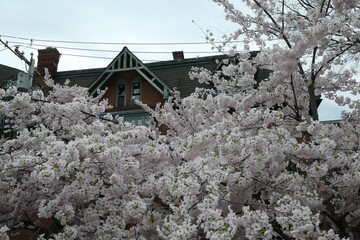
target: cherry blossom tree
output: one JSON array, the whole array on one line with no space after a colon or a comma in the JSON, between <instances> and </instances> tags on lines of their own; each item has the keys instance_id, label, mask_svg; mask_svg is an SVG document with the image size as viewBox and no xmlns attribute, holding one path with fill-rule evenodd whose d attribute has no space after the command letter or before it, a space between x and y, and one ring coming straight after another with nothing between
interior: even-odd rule
<instances>
[{"instance_id":1,"label":"cherry blossom tree","mask_svg":"<svg viewBox=\"0 0 360 240\"><path fill-rule=\"evenodd\" d=\"M193 79L214 87L210 89L198 89L189 97L181 98L181 93L175 91L167 101L153 110L139 102L152 115L149 127L135 126L105 113L107 102L101 100L101 94L95 98L88 97L86 89L56 85L48 78L47 83L52 89L46 96L38 91L31 93L16 93L16 88L0 92L0 111L7 116L9 129L14 131L15 137L0 140L0 204L0 236L5 239L17 229L31 229L39 239L360 239L360 219L359 102L342 96L340 91L358 94L360 89L356 79L356 70L350 63L358 61L360 16L358 0L243 0L249 11L238 10L228 0L213 0L224 7L227 19L239 24L239 30L227 37L221 46L213 45L221 51L229 51L229 57L222 62L222 70L214 73L197 67L188 75ZM320 94L350 107L352 111L343 115L343 122L336 124L325 124L318 121L317 98ZM245 35L244 51L228 45ZM261 69L271 70L268 76L259 83L256 77ZM261 50L255 57L250 55L249 48L255 42ZM208 40L214 42L213 34L209 33Z\"/></svg>"},{"instance_id":2,"label":"cherry blossom tree","mask_svg":"<svg viewBox=\"0 0 360 240\"><path fill-rule=\"evenodd\" d=\"M25 93L16 93L16 89L12 88L1 92L2 101L0 108L7 118L7 128L17 133L15 138L2 139L0 151L1 163L0 169L1 203L0 217L2 240L7 235L16 235L18 229L33 229L33 235L40 235L44 238L69 239L86 239L92 237L98 239L111 239L133 234L130 230L126 234L126 230L143 218L142 213L146 213L151 217L151 212L147 213L146 203L150 197L139 189L145 176L160 166L151 162L162 160L154 157L166 158L166 145L162 156L160 147L155 148L155 134L145 127L135 127L109 115L101 114L106 111L107 101L100 101L101 94L96 98L90 98L86 88L62 86L53 83L51 79L47 79L46 83L53 89L46 96L40 91L36 91L31 94ZM139 161L140 154L144 162ZM137 171L141 167L145 171Z\"/></svg>"}]
</instances>

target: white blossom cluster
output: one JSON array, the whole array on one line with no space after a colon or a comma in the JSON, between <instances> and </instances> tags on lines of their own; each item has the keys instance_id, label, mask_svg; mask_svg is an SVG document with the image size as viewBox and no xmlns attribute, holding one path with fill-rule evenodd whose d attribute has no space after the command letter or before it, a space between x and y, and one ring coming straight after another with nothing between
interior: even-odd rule
<instances>
[{"instance_id":1,"label":"white blossom cluster","mask_svg":"<svg viewBox=\"0 0 360 240\"><path fill-rule=\"evenodd\" d=\"M182 99L177 91L164 103L152 109L140 103L150 114L152 121L149 127L132 125L117 117L104 114L107 104L101 93L95 98L88 96L87 88L60 86L48 78L49 92L18 93L16 89L0 90L0 112L6 116L5 137L0 140L0 239L8 239L19 229L32 230L39 239L175 239L183 240L198 239L360 239L360 126L360 103L338 95L338 91L350 91L357 95L360 90L358 82L354 80L356 69L349 69L347 63L358 58L359 44L359 0L296 0L286 1L264 0L243 0L252 11L249 15L237 9L228 0L213 0L225 9L227 19L239 24L239 30L224 40L233 40L246 35L245 50L249 49L251 39L262 49L255 57L247 53L233 55L222 63L221 71L213 73L205 69L193 68L189 78L211 85L213 89L198 89L189 97ZM316 98L319 93L354 109L345 115L342 122L337 124L323 124L317 120ZM272 71L262 82L255 81L260 68ZM275 40L280 43L267 45L267 40ZM226 42L217 49L226 50Z\"/></svg>"}]
</instances>

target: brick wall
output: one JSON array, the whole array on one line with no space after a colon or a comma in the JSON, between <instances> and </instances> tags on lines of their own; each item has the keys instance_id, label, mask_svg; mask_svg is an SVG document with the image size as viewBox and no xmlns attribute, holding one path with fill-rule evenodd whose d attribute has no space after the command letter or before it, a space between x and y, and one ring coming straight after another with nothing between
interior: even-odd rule
<instances>
[{"instance_id":1,"label":"brick wall","mask_svg":"<svg viewBox=\"0 0 360 240\"><path fill-rule=\"evenodd\" d=\"M131 94L131 80L137 77L141 79L141 101L147 104L151 107L155 107L158 102L163 102L163 95L158 91L154 87L135 71L128 71L124 72L120 72L113 75L109 80L107 85L108 89L104 97L104 98L109 100L109 105L115 106L107 111L118 111L125 110L142 109L139 106L131 104L132 95ZM122 79L126 81L126 106L122 107L116 107L117 88L118 80Z\"/></svg>"}]
</instances>

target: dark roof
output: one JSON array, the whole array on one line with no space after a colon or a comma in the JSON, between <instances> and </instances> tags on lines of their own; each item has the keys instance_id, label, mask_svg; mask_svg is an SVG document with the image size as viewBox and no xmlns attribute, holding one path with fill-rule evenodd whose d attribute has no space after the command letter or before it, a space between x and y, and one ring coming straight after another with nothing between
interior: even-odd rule
<instances>
[{"instance_id":1,"label":"dark roof","mask_svg":"<svg viewBox=\"0 0 360 240\"><path fill-rule=\"evenodd\" d=\"M227 55L215 55L211 56L176 60L149 63L145 65L164 82L171 88L175 88L180 92L182 97L188 96L194 91L196 87L210 88L212 85L201 84L196 80L190 80L189 73L192 67L202 67L212 72L215 72L219 70L223 64L224 59L232 58ZM250 58L255 57L258 53L258 51L252 51L250 54ZM264 79L267 73L260 76L258 76L262 79Z\"/></svg>"},{"instance_id":2,"label":"dark roof","mask_svg":"<svg viewBox=\"0 0 360 240\"><path fill-rule=\"evenodd\" d=\"M0 64L0 87L1 87L7 83L7 81L13 81L17 80L18 71L19 72L21 72L21 70L7 66Z\"/></svg>"},{"instance_id":3,"label":"dark roof","mask_svg":"<svg viewBox=\"0 0 360 240\"><path fill-rule=\"evenodd\" d=\"M189 73L192 67L202 67L207 69L210 71L216 71L220 64L216 60L222 59L226 56L219 55L217 56L203 57L177 60L158 62L151 63L145 64L151 71L171 88L175 88L180 92L182 97L185 97L189 95L194 91L196 87L206 87L209 86L205 84L201 84L196 80L190 80Z\"/></svg>"},{"instance_id":4,"label":"dark roof","mask_svg":"<svg viewBox=\"0 0 360 240\"><path fill-rule=\"evenodd\" d=\"M66 80L70 80L69 86L70 85L71 86L75 85L83 87L89 87L92 82L103 72L105 68L95 68L91 69L85 69L79 70L63 71L57 72L55 77L54 78L55 83L64 84Z\"/></svg>"}]
</instances>

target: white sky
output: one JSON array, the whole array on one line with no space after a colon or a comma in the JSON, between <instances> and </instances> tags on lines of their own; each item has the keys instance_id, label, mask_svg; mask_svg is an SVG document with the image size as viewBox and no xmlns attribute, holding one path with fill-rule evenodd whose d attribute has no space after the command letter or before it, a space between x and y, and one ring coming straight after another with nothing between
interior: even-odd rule
<instances>
[{"instance_id":1,"label":"white sky","mask_svg":"<svg viewBox=\"0 0 360 240\"><path fill-rule=\"evenodd\" d=\"M184 45L134 45L130 43L177 43L206 42L203 31L210 29L220 41L223 34L229 34L236 30L236 25L225 20L223 9L210 0L100 0L31 0L1 0L0 13L0 38L4 41L9 41L9 45L14 48L17 44L26 58L30 59L30 53L34 53L35 59L37 55L37 50L48 46L57 47L62 55L60 61L58 70L62 71L67 70L106 67L125 45L143 62L150 60L172 60L172 51L185 51L185 58L218 54L216 50L212 50L210 44ZM24 62L4 47L0 45L0 64L26 70ZM325 100L320 107L320 115L322 120L338 119L340 111L335 104ZM42 41L37 40L60 40L86 42L106 42L127 43L129 44L110 45L74 44ZM66 54L104 57L109 59L90 58L70 56ZM94 49L99 51L89 51L77 50L68 48ZM98 50L107 50L115 52L107 52ZM31 38L33 46L29 46ZM148 53L150 52L166 52L164 53ZM6 36L19 37L12 38Z\"/></svg>"},{"instance_id":2,"label":"white sky","mask_svg":"<svg viewBox=\"0 0 360 240\"><path fill-rule=\"evenodd\" d=\"M104 45L72 44L36 41L36 39L44 40L61 40L95 42L114 42L127 43L128 48L143 61L150 60L168 60L172 58L171 51L185 50L185 58L216 54L209 44L195 45L130 45L133 43L206 42L204 34L197 24L204 30L210 29L220 38L225 33L230 33L236 29L236 25L228 22L224 18L224 13L221 7L209 0L158 0L154 1L144 0L63 0L59 1L39 0L3 0L0 10L0 20L2 24L0 35L3 41L8 40L10 46L21 45L19 49L25 52L25 57L30 58L31 51L37 56L37 50L23 47L31 41L5 37L12 36L30 39L34 39L32 47L41 48L48 46L56 46L62 55L59 65L59 70L81 69L107 66L111 59L101 59L67 56L66 54L107 57L112 58L126 45ZM14 67L24 69L23 63L13 54L8 50L2 50L0 54L0 63ZM96 51L79 51L60 47L79 48L116 51L111 53ZM166 53L137 53L139 52L168 52ZM190 52L205 52L207 53L186 53ZM191 21L195 20L196 24Z\"/></svg>"}]
</instances>

